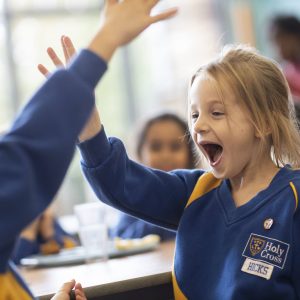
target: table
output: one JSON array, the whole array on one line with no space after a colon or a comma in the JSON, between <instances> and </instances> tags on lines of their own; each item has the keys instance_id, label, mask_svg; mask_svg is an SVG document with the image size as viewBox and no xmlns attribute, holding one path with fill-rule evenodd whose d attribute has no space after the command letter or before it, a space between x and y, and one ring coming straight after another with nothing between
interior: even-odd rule
<instances>
[{"instance_id":1,"label":"table","mask_svg":"<svg viewBox=\"0 0 300 300\"><path fill-rule=\"evenodd\" d=\"M164 242L156 250L149 252L116 259L111 259L105 262L96 262L80 265L38 269L33 269L21 268L20 272L25 279L34 294L42 300L50 299L53 294L58 290L62 283L73 278L82 283L82 285L89 300L110 300L121 299L166 300L173 299L173 294L171 280L171 269L173 261L174 246L174 242Z\"/></svg>"}]
</instances>

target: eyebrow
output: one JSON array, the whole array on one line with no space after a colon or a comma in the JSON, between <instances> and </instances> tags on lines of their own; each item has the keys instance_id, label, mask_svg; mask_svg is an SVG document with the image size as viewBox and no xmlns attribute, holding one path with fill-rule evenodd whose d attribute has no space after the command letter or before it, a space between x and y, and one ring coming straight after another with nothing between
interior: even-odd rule
<instances>
[{"instance_id":1,"label":"eyebrow","mask_svg":"<svg viewBox=\"0 0 300 300\"><path fill-rule=\"evenodd\" d=\"M209 99L208 102L209 105L215 104L219 104L224 105L224 104L221 100L217 99ZM192 105L191 103L191 107L192 109L196 107L197 106L194 102Z\"/></svg>"}]
</instances>

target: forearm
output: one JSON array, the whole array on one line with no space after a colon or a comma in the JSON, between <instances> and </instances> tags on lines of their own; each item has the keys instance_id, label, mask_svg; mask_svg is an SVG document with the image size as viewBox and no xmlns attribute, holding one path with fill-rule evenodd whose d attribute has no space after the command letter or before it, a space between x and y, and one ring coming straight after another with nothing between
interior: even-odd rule
<instances>
[{"instance_id":1,"label":"forearm","mask_svg":"<svg viewBox=\"0 0 300 300\"><path fill-rule=\"evenodd\" d=\"M123 145L118 139L112 139L108 143L104 130L95 137L83 143L79 144L83 160L82 165L83 170L90 184L101 201L127 213L158 225L172 229L176 229L180 218L186 203L202 171L181 171L177 173L169 173L145 167L132 161L128 158ZM160 207L159 211L156 207Z\"/></svg>"},{"instance_id":2,"label":"forearm","mask_svg":"<svg viewBox=\"0 0 300 300\"><path fill-rule=\"evenodd\" d=\"M98 134L102 128L100 117L99 113L96 106L95 106L89 119L85 125L78 138L79 138L79 142L84 142L82 141L88 140L92 138Z\"/></svg>"},{"instance_id":3,"label":"forearm","mask_svg":"<svg viewBox=\"0 0 300 300\"><path fill-rule=\"evenodd\" d=\"M106 64L93 54L84 52L80 54L68 70L61 70L56 73L42 86L25 107L9 131L0 141L0 176L2 185L0 199L0 218L1 222L0 231L0 248L6 247L8 256L9 250L20 231L41 213L54 197L65 175L73 154L78 135L90 115L94 105L94 87L106 69ZM4 263L0 258L0 267Z\"/></svg>"}]
</instances>

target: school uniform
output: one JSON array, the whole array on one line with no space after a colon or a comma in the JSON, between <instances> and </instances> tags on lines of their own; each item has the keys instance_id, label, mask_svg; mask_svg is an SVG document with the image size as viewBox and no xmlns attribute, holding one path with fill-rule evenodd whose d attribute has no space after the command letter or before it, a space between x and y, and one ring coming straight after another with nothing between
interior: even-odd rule
<instances>
[{"instance_id":1,"label":"school uniform","mask_svg":"<svg viewBox=\"0 0 300 300\"><path fill-rule=\"evenodd\" d=\"M125 239L143 238L148 235L153 234L160 236L161 241L165 241L170 240L175 238L176 234L174 231L168 230L163 228L146 222L140 219L136 218L124 213L120 213L118 223L114 227L110 229L110 237L119 237Z\"/></svg>"},{"instance_id":2,"label":"school uniform","mask_svg":"<svg viewBox=\"0 0 300 300\"><path fill-rule=\"evenodd\" d=\"M20 277L10 259L17 238L22 230L40 214L44 211L54 197L61 184L73 156L75 145L77 141L77 137L90 115L94 106L94 88L106 69L106 63L97 57L98 56L87 50L83 50L68 69L55 72L35 94L16 119L10 131L0 139L0 179L1 184L0 195L0 299L32 299L33 296Z\"/></svg>"},{"instance_id":3,"label":"school uniform","mask_svg":"<svg viewBox=\"0 0 300 300\"><path fill-rule=\"evenodd\" d=\"M99 198L105 203L132 215L161 226L177 231L173 276L174 295L176 300L190 299L195 300L237 300L300 299L300 213L298 205L298 192L300 188L300 171L291 170L288 166L281 169L274 178L268 188L260 192L243 206L236 208L231 193L229 180L218 180L212 174L199 170L175 170L168 173L143 166L130 160L121 141L115 138L107 138L103 129L96 137L79 145L82 156L82 169L88 181Z\"/></svg>"}]
</instances>

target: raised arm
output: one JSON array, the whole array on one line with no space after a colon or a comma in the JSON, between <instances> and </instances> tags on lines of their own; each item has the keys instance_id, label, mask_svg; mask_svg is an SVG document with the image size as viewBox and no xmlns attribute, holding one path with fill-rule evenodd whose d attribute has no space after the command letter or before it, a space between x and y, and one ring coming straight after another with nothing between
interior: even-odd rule
<instances>
[{"instance_id":1,"label":"raised arm","mask_svg":"<svg viewBox=\"0 0 300 300\"><path fill-rule=\"evenodd\" d=\"M82 157L82 168L86 177L94 191L100 200L126 213L140 218L157 225L176 230L186 204L199 177L204 172L200 170L179 170L170 172L166 172L146 167L135 162L129 159L124 146L122 142L115 138L107 139L103 128L94 138L78 144Z\"/></svg>"}]
</instances>

